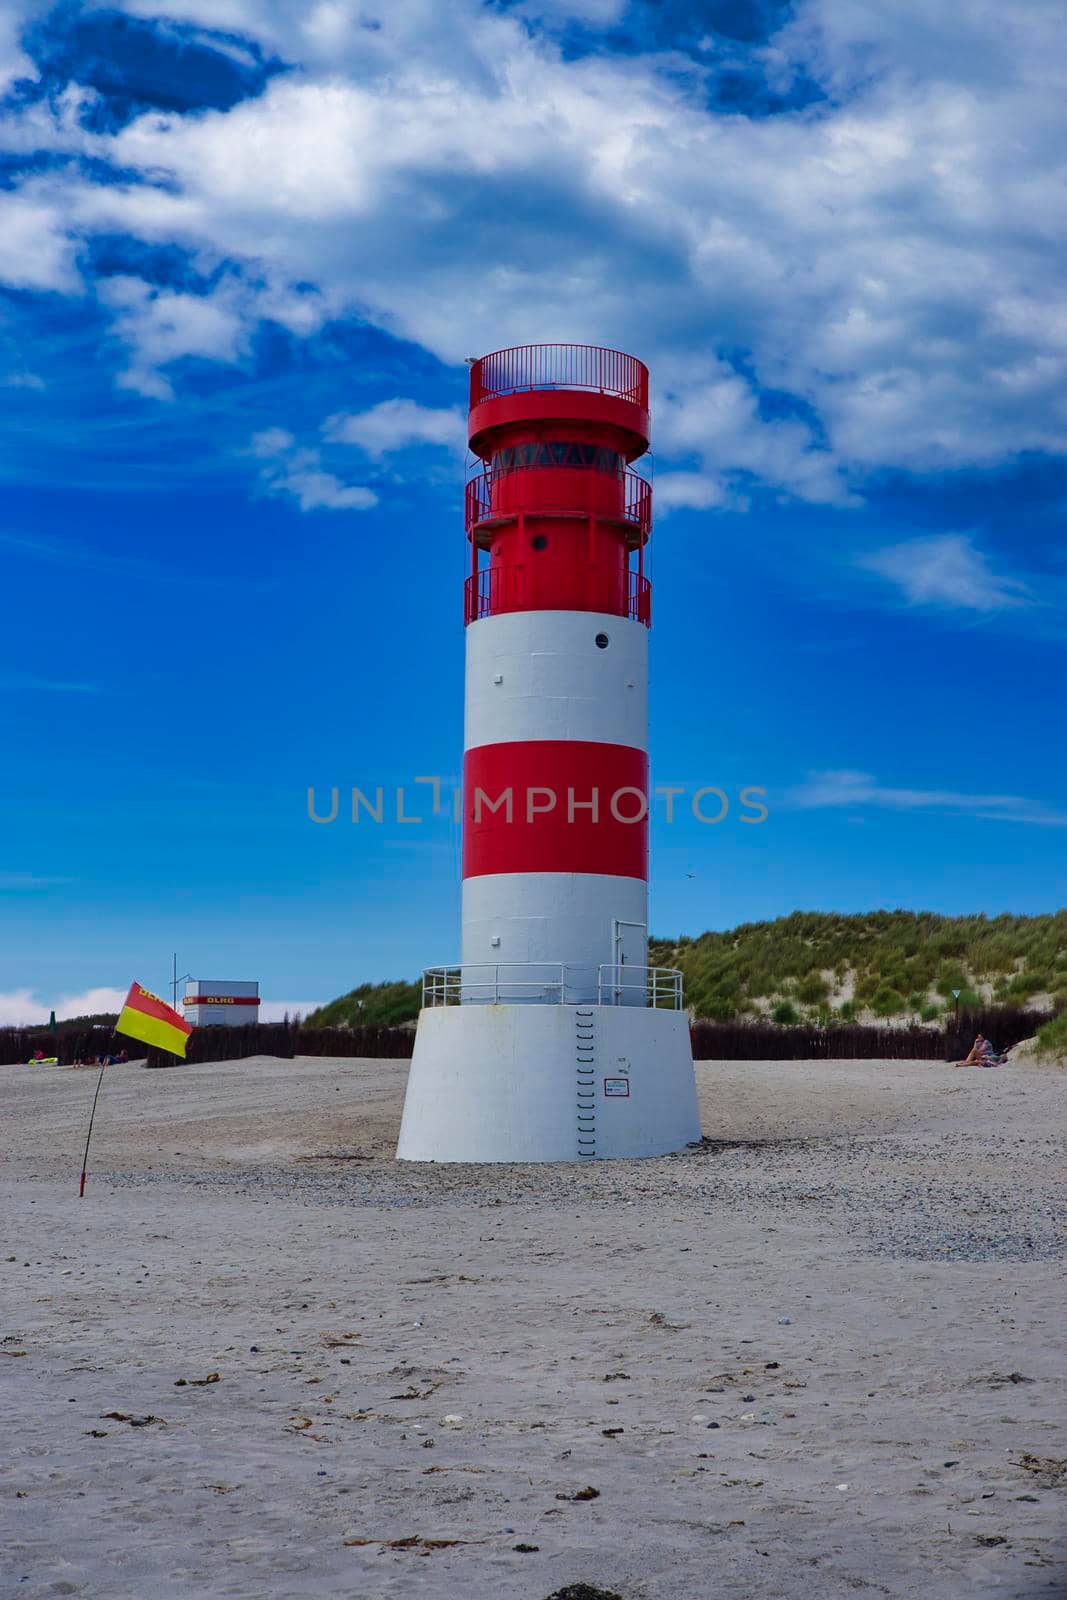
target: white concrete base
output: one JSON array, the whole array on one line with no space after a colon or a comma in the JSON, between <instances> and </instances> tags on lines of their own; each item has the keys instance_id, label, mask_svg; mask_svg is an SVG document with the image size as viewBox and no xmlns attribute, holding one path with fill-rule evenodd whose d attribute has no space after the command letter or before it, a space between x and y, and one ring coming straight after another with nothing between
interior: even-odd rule
<instances>
[{"instance_id":1,"label":"white concrete base","mask_svg":"<svg viewBox=\"0 0 1067 1600\"><path fill-rule=\"evenodd\" d=\"M701 1137L687 1016L684 1012L591 1005L480 1005L428 1008L420 1014L397 1152L398 1160L450 1162L544 1162L653 1156L675 1151Z\"/></svg>"}]
</instances>

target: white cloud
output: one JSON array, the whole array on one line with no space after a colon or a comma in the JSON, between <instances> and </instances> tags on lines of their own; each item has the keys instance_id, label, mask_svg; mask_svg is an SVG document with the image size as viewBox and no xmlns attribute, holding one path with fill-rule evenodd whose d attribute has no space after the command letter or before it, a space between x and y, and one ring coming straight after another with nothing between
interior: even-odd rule
<instances>
[{"instance_id":1,"label":"white cloud","mask_svg":"<svg viewBox=\"0 0 1067 1600\"><path fill-rule=\"evenodd\" d=\"M51 1009L55 1008L58 1021L78 1016L120 1012L128 990L102 986L89 989L51 1001L43 1000L29 987L0 992L0 1026L27 1026L48 1023ZM264 1000L259 1007L259 1020L263 1022L281 1021L287 1013L291 1020L298 1016L305 1016L324 1002L318 1001L276 1001Z\"/></svg>"},{"instance_id":2,"label":"white cloud","mask_svg":"<svg viewBox=\"0 0 1067 1600\"><path fill-rule=\"evenodd\" d=\"M362 486L346 485L335 475L322 469L314 452L303 451L291 458L282 469L269 475L266 480L270 493L290 495L296 499L302 512L317 509L350 510L367 510L377 504L378 498L374 491Z\"/></svg>"},{"instance_id":3,"label":"white cloud","mask_svg":"<svg viewBox=\"0 0 1067 1600\"><path fill-rule=\"evenodd\" d=\"M35 80L38 76L36 67L20 46L24 29L33 19L46 13L51 7L47 0L5 0L0 10L0 94L4 93L20 78Z\"/></svg>"},{"instance_id":4,"label":"white cloud","mask_svg":"<svg viewBox=\"0 0 1067 1600\"><path fill-rule=\"evenodd\" d=\"M944 606L987 613L1031 604L1029 592L1023 582L994 574L985 555L963 534L947 534L909 541L884 548L859 560L858 565L876 573L897 585L911 604Z\"/></svg>"},{"instance_id":5,"label":"white cloud","mask_svg":"<svg viewBox=\"0 0 1067 1600\"><path fill-rule=\"evenodd\" d=\"M463 419L457 411L424 407L411 399L397 398L382 402L361 413L334 415L324 423L321 430L327 445L356 445L374 460L416 444L442 445L454 451L463 449ZM259 478L269 493L294 497L302 510L325 509L366 510L379 503L376 492L364 486L346 483L324 464L320 450L299 446L292 433L277 426L255 433L250 442L250 452L264 461Z\"/></svg>"},{"instance_id":6,"label":"white cloud","mask_svg":"<svg viewBox=\"0 0 1067 1600\"><path fill-rule=\"evenodd\" d=\"M317 509L352 510L367 510L377 504L378 496L366 487L345 484L335 475L310 464L298 465L294 463L281 474L273 478L270 484L271 492L289 494L296 498L302 511Z\"/></svg>"},{"instance_id":7,"label":"white cloud","mask_svg":"<svg viewBox=\"0 0 1067 1600\"><path fill-rule=\"evenodd\" d=\"M77 240L66 228L60 211L41 188L29 182L19 191L0 193L0 283L15 289L76 293L81 286L75 263Z\"/></svg>"},{"instance_id":8,"label":"white cloud","mask_svg":"<svg viewBox=\"0 0 1067 1600\"><path fill-rule=\"evenodd\" d=\"M231 363L243 353L249 329L239 310L239 291L226 286L207 296L157 289L135 276L112 276L100 284L99 297L116 312L115 330L133 352L130 365L119 379L120 384L152 398L173 399L170 381L158 369L180 358L192 356Z\"/></svg>"},{"instance_id":9,"label":"white cloud","mask_svg":"<svg viewBox=\"0 0 1067 1600\"><path fill-rule=\"evenodd\" d=\"M452 71L463 71L472 49L468 31L479 26L480 0L454 0L448 11L443 13L439 0L392 0L388 7L370 8L359 0L312 0L297 6L290 0L122 0L121 9L131 14L163 20L196 23L209 32L244 34L287 59L334 76L357 69L367 72L389 70L396 59L437 57ZM493 33L490 13L482 32Z\"/></svg>"},{"instance_id":10,"label":"white cloud","mask_svg":"<svg viewBox=\"0 0 1067 1600\"><path fill-rule=\"evenodd\" d=\"M381 402L361 413L334 415L324 425L324 435L330 442L356 444L375 459L415 443L442 445L454 451L462 451L465 445L464 418L458 411L425 407L408 398L393 398Z\"/></svg>"},{"instance_id":11,"label":"white cloud","mask_svg":"<svg viewBox=\"0 0 1067 1600\"><path fill-rule=\"evenodd\" d=\"M898 811L938 811L993 820L1057 827L1067 826L1067 814L1021 796L1006 794L970 794L958 791L899 788L879 784L873 775L848 769L810 772L806 782L788 791L785 803L797 809L877 808Z\"/></svg>"},{"instance_id":12,"label":"white cloud","mask_svg":"<svg viewBox=\"0 0 1067 1600\"><path fill-rule=\"evenodd\" d=\"M20 1026L49 1021L49 1013L35 998L30 989L20 989L0 993L0 1026Z\"/></svg>"},{"instance_id":13,"label":"white cloud","mask_svg":"<svg viewBox=\"0 0 1067 1600\"><path fill-rule=\"evenodd\" d=\"M16 370L8 373L0 379L0 386L5 387L42 391L47 387L44 381L39 375L27 370Z\"/></svg>"},{"instance_id":14,"label":"white cloud","mask_svg":"<svg viewBox=\"0 0 1067 1600\"><path fill-rule=\"evenodd\" d=\"M744 477L782 488L813 502L848 504L854 500L831 453L816 444L808 423L792 419L761 420L758 395L752 385L720 361L697 357L678 363L676 382L657 397L655 408L657 449L673 454L696 455L707 472ZM681 492L693 475L686 475L673 492Z\"/></svg>"},{"instance_id":15,"label":"white cloud","mask_svg":"<svg viewBox=\"0 0 1067 1600\"><path fill-rule=\"evenodd\" d=\"M720 482L713 478L697 472L673 472L658 475L655 482L655 503L657 511L661 513L678 508L690 508L703 510L719 508L731 503L731 497Z\"/></svg>"},{"instance_id":16,"label":"white cloud","mask_svg":"<svg viewBox=\"0 0 1067 1600\"><path fill-rule=\"evenodd\" d=\"M259 318L271 317L304 334L331 316L358 316L455 364L475 350L538 338L637 346L664 392L656 407L657 449L735 493L750 480L815 503L851 504L866 474L887 466L922 471L996 464L1026 452L1067 453L1067 298L1063 289L1066 69L1060 7L1047 0L938 9L921 0L872 7L857 0L798 0L789 23L754 59L782 86L804 71L827 89L827 99L795 114L758 118L709 111L701 73L680 74L670 53L567 58L529 16L613 14L612 0L545 0L525 17L471 0L395 0L375 18L353 0L127 0L127 10L247 35L299 67L228 111L146 114L114 134L89 134L61 108L26 110L41 145L107 160L134 178L106 185L78 170L29 179L5 201L16 223L0 244L0 272L65 292L77 290L75 247L83 236L114 231L187 248L206 271L229 261L241 286L212 291L203 321L191 305L115 307L133 354L125 382L164 396L167 365L183 353L232 362ZM800 403L767 408L755 396L771 388ZM9 116L0 138L18 141ZM722 352L742 352L733 372Z\"/></svg>"},{"instance_id":17,"label":"white cloud","mask_svg":"<svg viewBox=\"0 0 1067 1600\"><path fill-rule=\"evenodd\" d=\"M368 510L379 502L375 491L362 486L347 484L324 467L319 451L297 447L293 435L276 426L254 434L250 443L250 453L266 461L259 474L262 485L269 494L290 496L296 499L302 511L320 509L343 510Z\"/></svg>"},{"instance_id":18,"label":"white cloud","mask_svg":"<svg viewBox=\"0 0 1067 1600\"><path fill-rule=\"evenodd\" d=\"M285 453L293 448L295 442L294 435L279 427L272 427L253 434L250 446L252 453L262 457L271 457Z\"/></svg>"},{"instance_id":19,"label":"white cloud","mask_svg":"<svg viewBox=\"0 0 1067 1600\"><path fill-rule=\"evenodd\" d=\"M102 986L88 989L76 995L62 997L56 1004L57 1020L80 1015L91 1015L97 1013L116 1013L120 1011L126 999L128 988L117 988Z\"/></svg>"},{"instance_id":20,"label":"white cloud","mask_svg":"<svg viewBox=\"0 0 1067 1600\"><path fill-rule=\"evenodd\" d=\"M1008 15L996 0L968 0L968 6L951 10L929 5L926 0L894 0L892 5L879 6L875 15L865 0L806 0L794 9L793 19L773 43L783 59L804 66L838 94L849 95L858 87L896 78L916 82L932 79L947 84L977 84L991 92L1012 81L1021 63L1035 86L1058 82L1062 73L1062 10L1056 0L1025 0Z\"/></svg>"},{"instance_id":21,"label":"white cloud","mask_svg":"<svg viewBox=\"0 0 1067 1600\"><path fill-rule=\"evenodd\" d=\"M24 988L0 993L0 1026L25 1026L49 1022L51 1008L56 1010L57 1021L79 1016L119 1012L128 991L104 986L91 988L77 994L64 996L50 1002L39 999L32 989Z\"/></svg>"},{"instance_id":22,"label":"white cloud","mask_svg":"<svg viewBox=\"0 0 1067 1600\"><path fill-rule=\"evenodd\" d=\"M321 1001L304 1000L300 1001L273 1001L263 1000L259 1009L259 1021L264 1022L280 1022L287 1014L291 1022L298 1017L306 1017L309 1013L325 1003Z\"/></svg>"}]
</instances>

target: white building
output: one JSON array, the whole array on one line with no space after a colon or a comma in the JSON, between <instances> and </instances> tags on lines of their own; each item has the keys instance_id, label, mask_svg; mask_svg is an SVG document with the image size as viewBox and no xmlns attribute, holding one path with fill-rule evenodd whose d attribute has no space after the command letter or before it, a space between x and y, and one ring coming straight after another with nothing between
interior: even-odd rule
<instances>
[{"instance_id":1,"label":"white building","mask_svg":"<svg viewBox=\"0 0 1067 1600\"><path fill-rule=\"evenodd\" d=\"M188 981L183 1003L184 1019L194 1026L229 1025L236 1026L259 1022L259 1000L258 982L194 979Z\"/></svg>"}]
</instances>

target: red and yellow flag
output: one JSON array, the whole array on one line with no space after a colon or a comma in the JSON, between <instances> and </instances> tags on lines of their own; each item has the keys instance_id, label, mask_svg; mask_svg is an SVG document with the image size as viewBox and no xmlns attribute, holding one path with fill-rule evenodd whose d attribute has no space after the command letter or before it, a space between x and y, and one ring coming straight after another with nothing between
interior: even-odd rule
<instances>
[{"instance_id":1,"label":"red and yellow flag","mask_svg":"<svg viewBox=\"0 0 1067 1600\"><path fill-rule=\"evenodd\" d=\"M135 982L131 986L115 1029L149 1045L161 1048L181 1057L185 1057L187 1040L193 1027L160 998Z\"/></svg>"}]
</instances>

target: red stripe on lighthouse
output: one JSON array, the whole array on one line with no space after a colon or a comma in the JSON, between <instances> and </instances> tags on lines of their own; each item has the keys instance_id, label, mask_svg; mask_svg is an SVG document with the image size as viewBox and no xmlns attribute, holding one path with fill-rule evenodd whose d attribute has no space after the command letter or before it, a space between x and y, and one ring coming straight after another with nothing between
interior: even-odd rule
<instances>
[{"instance_id":1,"label":"red stripe on lighthouse","mask_svg":"<svg viewBox=\"0 0 1067 1600\"><path fill-rule=\"evenodd\" d=\"M646 752L627 746L586 741L522 741L481 746L467 751L464 760L464 809L463 876L532 872L569 872L647 878L648 840L648 764Z\"/></svg>"}]
</instances>

